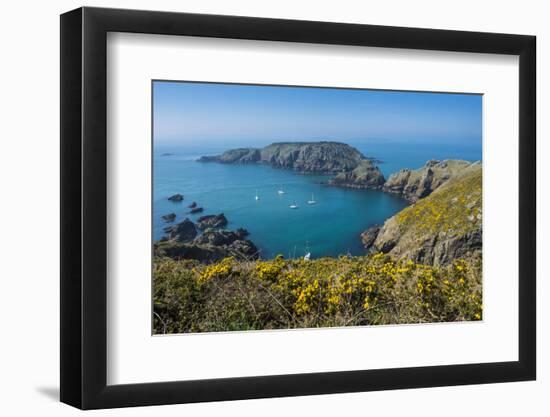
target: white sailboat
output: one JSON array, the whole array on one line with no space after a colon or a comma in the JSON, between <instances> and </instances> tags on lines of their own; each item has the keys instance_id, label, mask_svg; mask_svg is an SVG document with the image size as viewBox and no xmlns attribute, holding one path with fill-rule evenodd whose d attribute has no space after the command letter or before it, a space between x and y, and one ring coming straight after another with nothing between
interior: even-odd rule
<instances>
[{"instance_id":1,"label":"white sailboat","mask_svg":"<svg viewBox=\"0 0 550 417\"><path fill-rule=\"evenodd\" d=\"M309 261L311 257L311 253L310 251L308 242L306 242L306 246L305 250L306 252L303 258L304 260Z\"/></svg>"},{"instance_id":2,"label":"white sailboat","mask_svg":"<svg viewBox=\"0 0 550 417\"><path fill-rule=\"evenodd\" d=\"M312 192L311 200L307 200L309 201L307 202L309 205L313 205L316 204L316 201L315 201L313 193Z\"/></svg>"},{"instance_id":3,"label":"white sailboat","mask_svg":"<svg viewBox=\"0 0 550 417\"><path fill-rule=\"evenodd\" d=\"M258 195L258 191L256 190L255 200L258 201L260 200L258 199L260 199Z\"/></svg>"},{"instance_id":4,"label":"white sailboat","mask_svg":"<svg viewBox=\"0 0 550 417\"><path fill-rule=\"evenodd\" d=\"M283 187L282 184L279 190L278 189L278 194L280 195L285 194L285 190L284 192Z\"/></svg>"},{"instance_id":5,"label":"white sailboat","mask_svg":"<svg viewBox=\"0 0 550 417\"><path fill-rule=\"evenodd\" d=\"M296 202L294 202L288 207L291 209L298 209L298 206Z\"/></svg>"}]
</instances>

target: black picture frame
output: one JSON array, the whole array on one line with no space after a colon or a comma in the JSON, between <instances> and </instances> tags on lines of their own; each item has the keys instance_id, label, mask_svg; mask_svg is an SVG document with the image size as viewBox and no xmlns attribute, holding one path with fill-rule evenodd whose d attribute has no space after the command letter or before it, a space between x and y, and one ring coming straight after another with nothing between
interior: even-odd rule
<instances>
[{"instance_id":1,"label":"black picture frame","mask_svg":"<svg viewBox=\"0 0 550 417\"><path fill-rule=\"evenodd\" d=\"M90 409L336 393L533 380L536 376L536 115L536 38L531 36L380 26L225 16L95 8L84 7L61 15L61 358L61 401L82 409ZM107 386L107 278L106 274L107 214L107 180L106 41L108 32L120 32L328 44L517 55L519 59L519 319L519 361L505 362L265 376Z\"/></svg>"}]
</instances>

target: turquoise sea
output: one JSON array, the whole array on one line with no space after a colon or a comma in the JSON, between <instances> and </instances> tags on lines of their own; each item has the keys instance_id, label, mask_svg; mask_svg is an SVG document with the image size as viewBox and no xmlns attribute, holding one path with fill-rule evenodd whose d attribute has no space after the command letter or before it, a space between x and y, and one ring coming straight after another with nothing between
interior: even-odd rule
<instances>
[{"instance_id":1,"label":"turquoise sea","mask_svg":"<svg viewBox=\"0 0 550 417\"><path fill-rule=\"evenodd\" d=\"M380 224L407 205L406 201L379 191L342 189L323 185L330 178L325 176L303 175L290 171L257 165L229 165L195 162L199 156L218 154L228 149L246 145L236 143L220 146L199 146L187 147L172 145L155 145L153 159L153 239L158 240L163 234L163 229L167 224L162 221L161 216L170 213L176 213L178 222L187 217L194 221L202 215L224 213L229 221L228 229L245 228L250 232L249 238L260 248L262 257L267 258L280 254L299 257L310 251L313 257L336 256L348 253L354 255L365 253L361 247L360 232L375 224ZM382 160L380 167L386 177L402 168L419 168L429 159L462 159L472 161L481 160L481 147L423 145L413 144L371 143L367 144L348 142L367 156ZM187 206L195 201L205 212L194 215L189 215ZM185 201L178 203L168 202L167 197L178 192L185 196ZM316 204L308 205L313 194ZM293 203L297 203L298 209L288 208ZM282 195L277 192L281 187L285 191ZM259 200L254 200L257 192ZM164 152L173 155L163 156Z\"/></svg>"}]
</instances>

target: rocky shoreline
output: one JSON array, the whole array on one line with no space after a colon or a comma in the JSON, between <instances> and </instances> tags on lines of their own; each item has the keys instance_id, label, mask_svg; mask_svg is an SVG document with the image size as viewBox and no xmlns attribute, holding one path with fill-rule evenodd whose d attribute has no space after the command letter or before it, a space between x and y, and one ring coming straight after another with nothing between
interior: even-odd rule
<instances>
[{"instance_id":1,"label":"rocky shoreline","mask_svg":"<svg viewBox=\"0 0 550 417\"><path fill-rule=\"evenodd\" d=\"M215 262L230 256L243 260L254 260L259 258L259 249L247 238L249 232L241 227L234 231L225 230L229 220L221 213L216 215L208 215L200 217L196 223L187 218L173 226L164 227L165 236L153 244L153 252L155 256L176 259L194 259L204 263Z\"/></svg>"}]
</instances>

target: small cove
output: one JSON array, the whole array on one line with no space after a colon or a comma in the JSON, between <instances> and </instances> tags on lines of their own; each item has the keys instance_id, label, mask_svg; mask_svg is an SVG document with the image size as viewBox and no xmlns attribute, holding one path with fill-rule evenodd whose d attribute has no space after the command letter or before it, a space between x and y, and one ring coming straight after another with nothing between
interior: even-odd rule
<instances>
[{"instance_id":1,"label":"small cove","mask_svg":"<svg viewBox=\"0 0 550 417\"><path fill-rule=\"evenodd\" d=\"M154 159L153 216L153 240L160 239L167 224L162 221L161 216L172 212L177 215L176 223L187 217L195 222L202 215L224 213L229 221L227 229L246 228L250 233L249 238L260 248L262 257L269 258L281 254L287 257L300 257L310 250L312 257L335 256L346 254L359 255L364 253L361 243L360 233L373 225L382 223L408 205L404 199L379 191L356 190L326 186L329 176L307 175L263 165L232 165L196 162L197 156L214 152L205 149L202 153L185 149L169 150L156 147ZM380 166L386 177L404 167L417 168L430 158L458 158L472 160L479 159L465 151L460 154L445 152L423 152L417 149L410 153L389 152L385 156L382 147L375 152L360 148L365 155L374 156L384 161ZM167 197L176 193L184 194L185 200L178 203L168 202ZM193 202L204 209L203 213L189 214L188 206ZM296 210L288 208L293 203L299 206ZM313 195L316 204L307 204ZM162 156L166 151L174 154ZM282 187L284 194L277 193ZM257 192L259 200L254 200Z\"/></svg>"}]
</instances>

